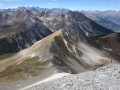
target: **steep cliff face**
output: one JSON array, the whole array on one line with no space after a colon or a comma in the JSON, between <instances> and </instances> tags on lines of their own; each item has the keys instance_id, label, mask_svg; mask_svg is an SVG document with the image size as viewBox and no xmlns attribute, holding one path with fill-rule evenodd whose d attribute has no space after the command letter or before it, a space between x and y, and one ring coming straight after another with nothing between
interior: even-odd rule
<instances>
[{"instance_id":1,"label":"steep cliff face","mask_svg":"<svg viewBox=\"0 0 120 90\"><path fill-rule=\"evenodd\" d=\"M68 30L63 30L62 32L62 36L56 36L54 39L54 40L51 45L50 50L50 51L53 55L53 64L57 65L61 67L68 67L71 71L73 73L78 73L83 72L88 70L92 70L97 68L108 64L112 61L106 51L106 54L103 49L103 51L102 51L96 48L91 45L88 44L88 41L86 37L82 35L79 31L76 31L72 29L70 31L70 29Z\"/></svg>"},{"instance_id":2,"label":"steep cliff face","mask_svg":"<svg viewBox=\"0 0 120 90\"><path fill-rule=\"evenodd\" d=\"M13 12L7 13L8 14L4 16L6 17L0 17L4 20L1 20L0 33L0 54L11 53L22 50L23 49L29 47L36 42L41 39L47 36L52 33L46 26L44 26L42 22L35 16L31 13L25 8L19 8L19 9Z\"/></svg>"}]
</instances>

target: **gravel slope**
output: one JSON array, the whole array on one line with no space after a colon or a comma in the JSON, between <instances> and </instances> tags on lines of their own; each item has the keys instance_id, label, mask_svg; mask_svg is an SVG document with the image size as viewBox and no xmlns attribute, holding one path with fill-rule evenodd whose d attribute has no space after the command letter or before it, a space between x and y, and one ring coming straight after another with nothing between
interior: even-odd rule
<instances>
[{"instance_id":1,"label":"gravel slope","mask_svg":"<svg viewBox=\"0 0 120 90\"><path fill-rule=\"evenodd\" d=\"M50 81L46 83L37 84L26 89L21 89L24 90L120 90L120 64L110 64L112 65L105 66L98 69L94 71L90 71L74 75L65 76L61 78L56 80Z\"/></svg>"}]
</instances>

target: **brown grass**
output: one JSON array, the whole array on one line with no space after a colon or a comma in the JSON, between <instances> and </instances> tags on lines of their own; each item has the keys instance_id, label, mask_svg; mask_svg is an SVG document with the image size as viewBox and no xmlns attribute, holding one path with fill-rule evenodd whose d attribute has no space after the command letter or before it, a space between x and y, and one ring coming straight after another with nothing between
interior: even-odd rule
<instances>
[{"instance_id":1,"label":"brown grass","mask_svg":"<svg viewBox=\"0 0 120 90\"><path fill-rule=\"evenodd\" d=\"M49 64L50 64L51 60L49 60L43 63L41 63L36 59L38 58L34 58L26 60L19 65L15 65L7 67L4 71L0 72L0 81L3 80L7 82L9 81L9 82L18 80L28 78L30 76L34 76L39 75L42 71L46 69Z\"/></svg>"}]
</instances>

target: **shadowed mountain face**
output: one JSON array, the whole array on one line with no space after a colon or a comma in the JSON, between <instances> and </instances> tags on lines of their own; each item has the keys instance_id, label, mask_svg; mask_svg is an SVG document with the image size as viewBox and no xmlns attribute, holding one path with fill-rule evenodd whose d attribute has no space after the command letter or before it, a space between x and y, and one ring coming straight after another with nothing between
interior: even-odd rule
<instances>
[{"instance_id":1,"label":"shadowed mountain face","mask_svg":"<svg viewBox=\"0 0 120 90\"><path fill-rule=\"evenodd\" d=\"M46 12L38 13L37 15L39 19L43 21L45 25L51 29L53 31L59 30L60 29L71 28L75 29L79 31L83 34L88 37L98 36L100 35L104 35L110 33L112 33L112 31L99 25L86 17L85 15L79 12L76 12L70 11L66 14L50 14Z\"/></svg>"},{"instance_id":2,"label":"shadowed mountain face","mask_svg":"<svg viewBox=\"0 0 120 90\"><path fill-rule=\"evenodd\" d=\"M0 21L0 54L2 54L14 52L19 51L30 46L36 42L37 41L47 36L52 33L39 19L25 8L19 8L18 10L11 12L1 12L0 17L1 18Z\"/></svg>"}]
</instances>

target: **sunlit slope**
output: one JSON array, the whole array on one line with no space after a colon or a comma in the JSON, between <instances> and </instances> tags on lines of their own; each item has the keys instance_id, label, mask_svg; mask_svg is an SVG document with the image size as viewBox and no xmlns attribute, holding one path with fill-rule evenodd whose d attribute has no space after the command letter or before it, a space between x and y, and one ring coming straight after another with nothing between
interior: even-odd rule
<instances>
[{"instance_id":1,"label":"sunlit slope","mask_svg":"<svg viewBox=\"0 0 120 90\"><path fill-rule=\"evenodd\" d=\"M55 36L60 35L61 31L61 30L56 32L51 35L50 34L47 38L43 38L45 39L39 41L29 48L21 51L13 55L7 55L6 54L4 58L3 55L0 60L0 78L4 78L5 77L6 79L10 79L11 77L11 80L23 78L31 75L37 75L41 73L41 71L43 71L49 67L51 66L52 56L51 52L50 54L49 51L49 50L51 43L53 40ZM7 56L9 57L7 58L6 56Z\"/></svg>"},{"instance_id":2,"label":"sunlit slope","mask_svg":"<svg viewBox=\"0 0 120 90\"><path fill-rule=\"evenodd\" d=\"M58 31L56 32L55 33L51 35L46 38L44 38L44 39L39 41L33 45L29 48L21 51L17 53L13 56L2 60L0 62L0 71L4 70L7 66L14 65L18 65L24 61L24 60L39 56L40 55L42 59L42 56L44 61L44 57L46 60L46 58L51 59L52 58L50 54L51 53L47 53L49 52L49 48L54 37L60 34L61 32L62 31Z\"/></svg>"},{"instance_id":3,"label":"sunlit slope","mask_svg":"<svg viewBox=\"0 0 120 90\"><path fill-rule=\"evenodd\" d=\"M9 75L14 74L16 77L16 72L19 79L19 75L21 77L21 75L29 76L30 75L37 75L39 74L46 69L50 67L55 67L59 70L66 71L64 72L78 73L83 72L88 70L92 70L97 68L101 66L107 65L107 64L111 63L111 59L104 53L104 56L102 52L102 51L99 50L90 45L85 42L86 39L82 36L77 35L77 31L67 30L60 30L37 42L29 48L21 51L17 53L10 57L10 56L7 58L1 58L0 63L0 70L1 74L0 77L8 76ZM84 38L85 39L81 41L82 38ZM75 33L76 31L76 35Z\"/></svg>"}]
</instances>

